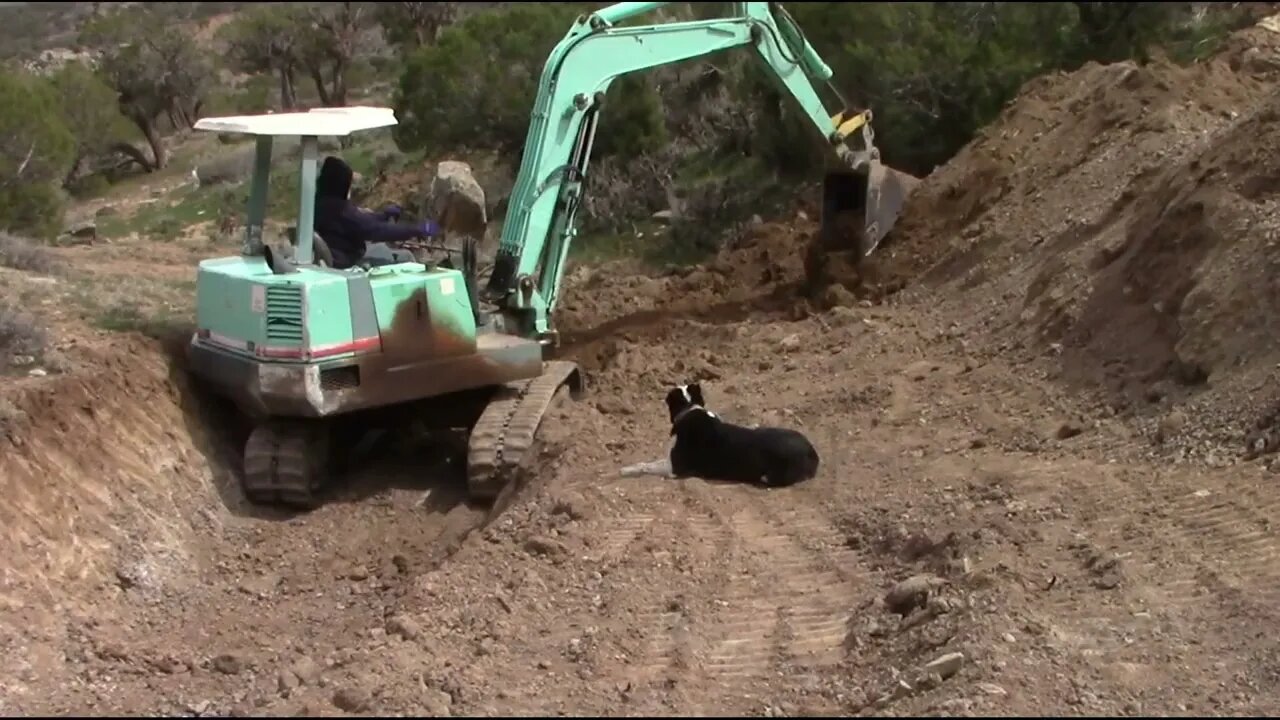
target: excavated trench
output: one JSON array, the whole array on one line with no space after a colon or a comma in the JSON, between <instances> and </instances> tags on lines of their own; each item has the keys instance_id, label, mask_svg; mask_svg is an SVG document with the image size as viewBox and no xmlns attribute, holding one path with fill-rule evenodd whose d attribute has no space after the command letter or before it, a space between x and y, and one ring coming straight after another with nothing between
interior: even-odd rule
<instances>
[{"instance_id":1,"label":"excavated trench","mask_svg":"<svg viewBox=\"0 0 1280 720\"><path fill-rule=\"evenodd\" d=\"M20 389L8 399L0 459L0 518L7 561L0 596L5 618L0 665L0 708L7 712L191 712L193 703L228 711L278 689L247 687L228 696L213 687L215 676L236 664L288 663L303 655L321 664L373 627L381 627L410 580L444 562L473 530L485 525L489 510L466 503L462 463L406 433L353 460L320 509L303 515L251 506L239 491L238 461L248 430L228 402L198 390L183 370L181 343L133 338L94 359L93 368ZM154 692L143 679L157 666L193 696L208 685L206 698Z\"/></svg>"}]
</instances>

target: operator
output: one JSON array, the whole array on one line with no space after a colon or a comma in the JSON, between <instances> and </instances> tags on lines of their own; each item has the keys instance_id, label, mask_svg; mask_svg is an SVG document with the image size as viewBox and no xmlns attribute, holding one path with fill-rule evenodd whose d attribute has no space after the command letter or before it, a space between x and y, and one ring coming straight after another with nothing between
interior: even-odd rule
<instances>
[{"instance_id":1,"label":"operator","mask_svg":"<svg viewBox=\"0 0 1280 720\"><path fill-rule=\"evenodd\" d=\"M438 224L431 220L415 225L401 225L394 222L400 215L400 207L391 205L376 213L363 210L351 203L349 197L354 173L350 166L338 157L330 156L325 158L316 182L316 197L314 215L314 229L324 240L332 253L335 270L349 268L364 260L375 266L413 259L401 257L385 244L420 238L436 237L440 231Z\"/></svg>"}]
</instances>

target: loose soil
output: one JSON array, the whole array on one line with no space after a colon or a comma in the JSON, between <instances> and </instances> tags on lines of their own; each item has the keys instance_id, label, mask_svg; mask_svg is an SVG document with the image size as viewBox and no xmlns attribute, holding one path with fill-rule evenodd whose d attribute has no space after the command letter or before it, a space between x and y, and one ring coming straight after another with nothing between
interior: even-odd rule
<instances>
[{"instance_id":1,"label":"loose soil","mask_svg":"<svg viewBox=\"0 0 1280 720\"><path fill-rule=\"evenodd\" d=\"M1277 356L1275 271L1279 38L1264 26L1241 32L1220 56L1196 67L1101 65L1033 82L982 137L923 184L870 274L883 292L832 291L816 303L798 296L802 247L816 228L805 215L752 227L708 265L648 276L622 264L577 267L565 285L562 352L587 370L589 394L551 418L538 477L498 517L464 503L456 462L409 435L362 459L323 509L292 517L249 508L237 492L234 463L244 432L222 404L192 388L170 343L62 325L64 372L13 383L3 393L0 514L6 556L0 709L8 713L467 714L1276 714L1280 657L1267 633L1280 618L1280 567L1270 518L1280 499L1269 464ZM714 410L730 421L787 425L807 432L823 456L818 478L803 486L771 491L693 480L619 479L619 466L660 456L669 441L662 396L668 384L697 379ZM112 273L129 261L121 245L63 251L71 263ZM931 596L890 608L885 593L918 575Z\"/></svg>"}]
</instances>

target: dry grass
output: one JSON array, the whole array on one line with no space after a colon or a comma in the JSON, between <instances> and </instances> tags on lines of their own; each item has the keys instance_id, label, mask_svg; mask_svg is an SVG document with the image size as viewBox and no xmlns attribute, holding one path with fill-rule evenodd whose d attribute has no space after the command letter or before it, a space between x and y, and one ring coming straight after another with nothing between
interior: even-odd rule
<instances>
[{"instance_id":1,"label":"dry grass","mask_svg":"<svg viewBox=\"0 0 1280 720\"><path fill-rule=\"evenodd\" d=\"M18 270L47 274L54 274L59 267L57 256L47 249L27 239L12 235L4 232L0 232L0 265Z\"/></svg>"},{"instance_id":2,"label":"dry grass","mask_svg":"<svg viewBox=\"0 0 1280 720\"><path fill-rule=\"evenodd\" d=\"M23 312L6 300L0 300L0 368L7 366L18 356L27 356L38 360L43 357L48 343L48 335L44 327L33 317Z\"/></svg>"}]
</instances>

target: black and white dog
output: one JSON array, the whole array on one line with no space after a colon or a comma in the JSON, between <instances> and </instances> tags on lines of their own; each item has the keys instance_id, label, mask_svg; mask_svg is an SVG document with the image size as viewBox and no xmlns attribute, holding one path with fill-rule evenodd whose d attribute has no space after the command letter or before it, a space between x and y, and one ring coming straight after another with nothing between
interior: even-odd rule
<instances>
[{"instance_id":1,"label":"black and white dog","mask_svg":"<svg viewBox=\"0 0 1280 720\"><path fill-rule=\"evenodd\" d=\"M727 422L708 410L699 383L674 387L666 396L675 443L666 459L623 467L621 477L652 475L677 478L698 477L702 479L762 484L768 486L787 486L815 477L819 464L819 455L805 435L792 429L769 427L748 428Z\"/></svg>"}]
</instances>

